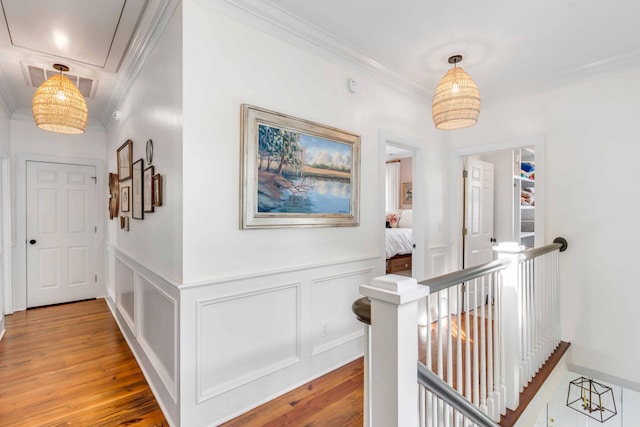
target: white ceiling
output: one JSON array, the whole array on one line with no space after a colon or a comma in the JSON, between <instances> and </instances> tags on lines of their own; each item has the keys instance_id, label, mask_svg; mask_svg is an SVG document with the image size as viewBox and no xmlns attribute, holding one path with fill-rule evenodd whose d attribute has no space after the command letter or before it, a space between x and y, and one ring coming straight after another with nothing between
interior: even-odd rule
<instances>
[{"instance_id":1,"label":"white ceiling","mask_svg":"<svg viewBox=\"0 0 640 427\"><path fill-rule=\"evenodd\" d=\"M352 63L392 79L428 100L448 67L447 58L453 54L462 54L465 58L460 65L473 77L480 89L483 103L543 90L626 69L640 67L640 33L637 22L640 15L640 2L633 0L540 0L534 2L517 0L459 0L443 1L421 0L195 0L218 9L235 8L234 17L242 13L280 28L271 32L305 41L312 51L315 46L338 54ZM0 20L0 99L14 116L29 116L34 87L29 86L28 66L47 68L58 62L70 66L71 74L95 80L97 84L87 102L91 121L104 126L144 57L145 46L152 46L160 28L180 0L0 0L4 13Z\"/></svg>"},{"instance_id":2,"label":"white ceiling","mask_svg":"<svg viewBox=\"0 0 640 427\"><path fill-rule=\"evenodd\" d=\"M125 92L144 53L156 39L164 13L172 12L171 4L177 4L175 0L0 0L4 15L0 19L0 91L1 99L9 113L16 117L28 118L31 114L31 101L36 89L32 84L29 66L53 71L53 64L60 63L70 67L69 75L93 80L92 90L86 100L89 113L89 124L99 128L107 123L121 94Z\"/></svg>"},{"instance_id":3,"label":"white ceiling","mask_svg":"<svg viewBox=\"0 0 640 427\"><path fill-rule=\"evenodd\" d=\"M483 102L501 99L556 87L580 80L640 66L640 33L638 25L640 2L633 0L542 0L532 1L510 0L457 0L443 1L421 0L325 0L321 1L269 0L272 5L305 21L310 27L330 34L345 44L405 76L431 98L437 84L448 68L447 57L461 53L465 58L460 65L471 75L479 86Z\"/></svg>"}]
</instances>

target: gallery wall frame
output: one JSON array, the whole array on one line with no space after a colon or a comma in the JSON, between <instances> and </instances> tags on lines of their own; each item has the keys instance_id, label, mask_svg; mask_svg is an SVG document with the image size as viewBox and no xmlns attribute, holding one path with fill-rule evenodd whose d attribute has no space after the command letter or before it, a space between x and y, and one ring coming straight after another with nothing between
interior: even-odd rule
<instances>
[{"instance_id":1,"label":"gallery wall frame","mask_svg":"<svg viewBox=\"0 0 640 427\"><path fill-rule=\"evenodd\" d=\"M124 212L129 212L130 210L130 187L128 186L123 186L120 190L120 201L121 211Z\"/></svg>"},{"instance_id":2,"label":"gallery wall frame","mask_svg":"<svg viewBox=\"0 0 640 427\"><path fill-rule=\"evenodd\" d=\"M143 186L143 207L144 212L154 212L153 197L154 189L153 187L154 183L153 179L154 171L154 166L149 166L144 169Z\"/></svg>"},{"instance_id":3,"label":"gallery wall frame","mask_svg":"<svg viewBox=\"0 0 640 427\"><path fill-rule=\"evenodd\" d=\"M162 175L156 174L152 176L153 182L153 200L152 202L154 207L163 206L163 187L162 189L163 184Z\"/></svg>"},{"instance_id":4,"label":"gallery wall frame","mask_svg":"<svg viewBox=\"0 0 640 427\"><path fill-rule=\"evenodd\" d=\"M108 184L109 182L109 201L108 205L109 209L109 218L112 219L116 218L118 216L119 202L119 179L117 173L109 173Z\"/></svg>"},{"instance_id":5,"label":"gallery wall frame","mask_svg":"<svg viewBox=\"0 0 640 427\"><path fill-rule=\"evenodd\" d=\"M131 178L132 176L132 146L133 142L129 139L117 149L117 164L119 180L121 182Z\"/></svg>"},{"instance_id":6,"label":"gallery wall frame","mask_svg":"<svg viewBox=\"0 0 640 427\"><path fill-rule=\"evenodd\" d=\"M133 163L132 168L131 196L132 214L132 219L144 219L143 202L143 160L142 158Z\"/></svg>"},{"instance_id":7,"label":"gallery wall frame","mask_svg":"<svg viewBox=\"0 0 640 427\"><path fill-rule=\"evenodd\" d=\"M350 132L243 103L241 107L241 189L240 228L316 227L359 226L360 164L360 136Z\"/></svg>"}]
</instances>

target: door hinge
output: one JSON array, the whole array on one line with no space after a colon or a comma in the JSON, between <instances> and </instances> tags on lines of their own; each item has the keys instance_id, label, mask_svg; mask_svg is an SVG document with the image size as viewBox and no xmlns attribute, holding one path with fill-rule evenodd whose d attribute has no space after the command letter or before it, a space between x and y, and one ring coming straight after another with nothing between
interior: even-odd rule
<instances>
[{"instance_id":1,"label":"door hinge","mask_svg":"<svg viewBox=\"0 0 640 427\"><path fill-rule=\"evenodd\" d=\"M94 232L97 233L97 226L94 226Z\"/></svg>"},{"instance_id":2,"label":"door hinge","mask_svg":"<svg viewBox=\"0 0 640 427\"><path fill-rule=\"evenodd\" d=\"M466 227L463 227L462 231L462 235L465 236L468 234L468 231Z\"/></svg>"},{"instance_id":3,"label":"door hinge","mask_svg":"<svg viewBox=\"0 0 640 427\"><path fill-rule=\"evenodd\" d=\"M96 274L94 277L94 280L96 283L98 278Z\"/></svg>"},{"instance_id":4,"label":"door hinge","mask_svg":"<svg viewBox=\"0 0 640 427\"><path fill-rule=\"evenodd\" d=\"M463 170L462 174L463 176L463 178L467 178L468 176L468 172L467 170Z\"/></svg>"}]
</instances>

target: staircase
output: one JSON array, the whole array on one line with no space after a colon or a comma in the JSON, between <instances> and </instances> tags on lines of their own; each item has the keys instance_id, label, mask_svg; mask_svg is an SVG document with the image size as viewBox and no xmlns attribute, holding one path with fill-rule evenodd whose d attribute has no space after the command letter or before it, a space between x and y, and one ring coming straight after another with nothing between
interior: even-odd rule
<instances>
[{"instance_id":1,"label":"staircase","mask_svg":"<svg viewBox=\"0 0 640 427\"><path fill-rule=\"evenodd\" d=\"M514 425L527 404L531 393L523 392L542 385L540 378L552 370L550 363L559 360L569 345L559 340L559 253L567 248L566 240L558 238L551 245L527 250L515 244L502 244L495 248L499 260L480 266L469 268L417 283L415 279L392 275L375 278L371 284L360 286L361 293L367 297L354 302L356 317L365 324L365 426L478 426ZM416 334L425 345L419 346Z\"/></svg>"}]
</instances>

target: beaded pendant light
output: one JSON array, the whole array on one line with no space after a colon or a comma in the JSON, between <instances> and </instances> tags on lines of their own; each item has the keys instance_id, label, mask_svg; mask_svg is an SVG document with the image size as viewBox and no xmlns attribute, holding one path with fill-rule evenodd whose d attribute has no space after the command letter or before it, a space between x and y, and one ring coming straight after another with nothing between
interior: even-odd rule
<instances>
[{"instance_id":1,"label":"beaded pendant light","mask_svg":"<svg viewBox=\"0 0 640 427\"><path fill-rule=\"evenodd\" d=\"M32 110L34 121L39 128L53 132L68 134L83 134L87 125L88 110L83 96L78 89L68 78L64 77L62 73L68 71L70 67L60 64L53 64L55 69L60 71L60 75L54 75L41 84L35 93L32 103Z\"/></svg>"},{"instance_id":2,"label":"beaded pendant light","mask_svg":"<svg viewBox=\"0 0 640 427\"><path fill-rule=\"evenodd\" d=\"M432 106L432 116L436 128L444 130L451 130L465 128L476 124L480 111L480 97L478 88L472 78L461 68L456 65L463 60L461 55L455 55L448 58L448 62L454 65L454 68L450 69L441 80L434 95Z\"/></svg>"}]
</instances>

